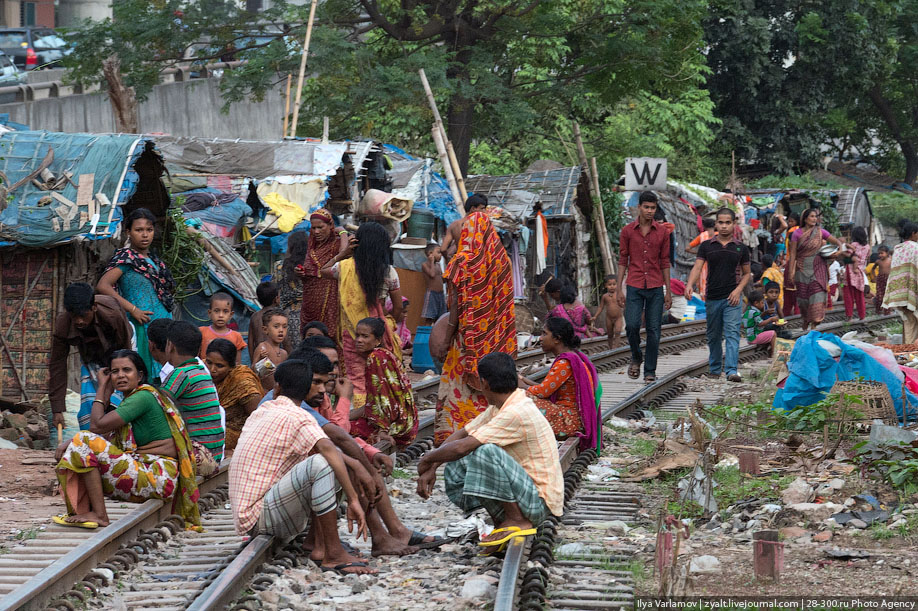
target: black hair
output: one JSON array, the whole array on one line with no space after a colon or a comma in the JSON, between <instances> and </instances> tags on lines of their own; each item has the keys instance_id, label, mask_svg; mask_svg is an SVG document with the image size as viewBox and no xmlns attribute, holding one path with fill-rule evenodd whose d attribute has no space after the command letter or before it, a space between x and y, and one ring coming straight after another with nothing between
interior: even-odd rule
<instances>
[{"instance_id":1,"label":"black hair","mask_svg":"<svg viewBox=\"0 0 918 611\"><path fill-rule=\"evenodd\" d=\"M234 304L234 300L232 296L225 292L217 292L212 295L209 301L209 307L213 307L216 302L228 302L232 310Z\"/></svg>"},{"instance_id":2,"label":"black hair","mask_svg":"<svg viewBox=\"0 0 918 611\"><path fill-rule=\"evenodd\" d=\"M278 286L273 282L267 281L269 282L263 282L258 285L256 289L256 296L259 303L262 307L268 307L273 305L278 295Z\"/></svg>"},{"instance_id":3,"label":"black hair","mask_svg":"<svg viewBox=\"0 0 918 611\"><path fill-rule=\"evenodd\" d=\"M293 232L288 235L285 257L282 264L282 276L285 281L290 282L300 282L296 276L295 271L296 266L303 264L305 260L308 250L308 238L305 231L299 230Z\"/></svg>"},{"instance_id":4,"label":"black hair","mask_svg":"<svg viewBox=\"0 0 918 611\"><path fill-rule=\"evenodd\" d=\"M781 289L781 285L776 282L770 282L763 287L763 293L767 293L772 290L777 290L779 293Z\"/></svg>"},{"instance_id":5,"label":"black hair","mask_svg":"<svg viewBox=\"0 0 918 611\"><path fill-rule=\"evenodd\" d=\"M868 263L874 263L878 260L879 256L879 250L876 252L871 254L868 259Z\"/></svg>"},{"instance_id":6,"label":"black hair","mask_svg":"<svg viewBox=\"0 0 918 611\"><path fill-rule=\"evenodd\" d=\"M515 362L510 355L502 352L493 352L480 358L476 367L480 378L487 382L492 392L501 394L510 393L518 388L518 377Z\"/></svg>"},{"instance_id":7,"label":"black hair","mask_svg":"<svg viewBox=\"0 0 918 611\"><path fill-rule=\"evenodd\" d=\"M209 343L204 354L215 353L219 354L230 366L235 364L237 356L237 348L231 341L221 338L216 338Z\"/></svg>"},{"instance_id":8,"label":"black hair","mask_svg":"<svg viewBox=\"0 0 918 611\"><path fill-rule=\"evenodd\" d=\"M902 240L908 240L914 233L918 232L918 224L910 221L905 221L907 222L902 223L900 227L899 235Z\"/></svg>"},{"instance_id":9,"label":"black hair","mask_svg":"<svg viewBox=\"0 0 918 611\"><path fill-rule=\"evenodd\" d=\"M281 316L285 318L289 318L287 313L283 310L277 307L270 307L263 310L262 319L262 325L267 326L270 322L271 318L278 316Z\"/></svg>"},{"instance_id":10,"label":"black hair","mask_svg":"<svg viewBox=\"0 0 918 611\"><path fill-rule=\"evenodd\" d=\"M128 358L133 364L140 374L140 379L139 384L146 384L149 373L146 364L141 356L136 351L128 349L120 349L112 352L109 356L106 364L108 368L111 368L112 363L115 359L124 358Z\"/></svg>"},{"instance_id":11,"label":"black hair","mask_svg":"<svg viewBox=\"0 0 918 611\"><path fill-rule=\"evenodd\" d=\"M867 232L865 228L861 226L856 226L852 231L851 237L852 241L862 245L868 245L868 237Z\"/></svg>"},{"instance_id":12,"label":"black hair","mask_svg":"<svg viewBox=\"0 0 918 611\"><path fill-rule=\"evenodd\" d=\"M727 207L720 207L716 212L714 216L715 219L721 215L729 215L732 221L736 221L736 213L731 209Z\"/></svg>"},{"instance_id":13,"label":"black hair","mask_svg":"<svg viewBox=\"0 0 918 611\"><path fill-rule=\"evenodd\" d=\"M435 249L441 246L440 245L440 244L436 242L428 242L424 249L425 255L429 254Z\"/></svg>"},{"instance_id":14,"label":"black hair","mask_svg":"<svg viewBox=\"0 0 918 611\"><path fill-rule=\"evenodd\" d=\"M556 317L550 317L546 320L545 327L548 331L566 346L575 350L580 347L581 341L575 332L572 323L564 318Z\"/></svg>"},{"instance_id":15,"label":"black hair","mask_svg":"<svg viewBox=\"0 0 918 611\"><path fill-rule=\"evenodd\" d=\"M385 333L386 325L382 319L374 317L369 317L359 320L356 326L364 325L370 328L374 336L378 339L382 339Z\"/></svg>"},{"instance_id":16,"label":"black hair","mask_svg":"<svg viewBox=\"0 0 918 611\"><path fill-rule=\"evenodd\" d=\"M774 260L771 255L766 254L762 256L761 262L763 269L767 269L773 266Z\"/></svg>"},{"instance_id":17,"label":"black hair","mask_svg":"<svg viewBox=\"0 0 918 611\"><path fill-rule=\"evenodd\" d=\"M667 218L665 213L662 208L659 204L654 214L654 220L660 222L667 222Z\"/></svg>"},{"instance_id":18,"label":"black hair","mask_svg":"<svg viewBox=\"0 0 918 611\"><path fill-rule=\"evenodd\" d=\"M642 191L639 197L638 204L639 205L644 202L651 202L655 204L659 203L658 202L658 197L654 192L650 191Z\"/></svg>"},{"instance_id":19,"label":"black hair","mask_svg":"<svg viewBox=\"0 0 918 611\"><path fill-rule=\"evenodd\" d=\"M123 223L125 228L130 231L133 225L134 221L144 219L149 221L155 225L156 221L155 215L147 208L137 208L128 214Z\"/></svg>"},{"instance_id":20,"label":"black hair","mask_svg":"<svg viewBox=\"0 0 918 611\"><path fill-rule=\"evenodd\" d=\"M887 245L883 244L882 244L878 246L877 250L878 254L879 252L883 252L890 253L890 249Z\"/></svg>"},{"instance_id":21,"label":"black hair","mask_svg":"<svg viewBox=\"0 0 918 611\"><path fill-rule=\"evenodd\" d=\"M802 212L800 219L800 224L802 227L810 215L815 214L819 214L820 212L818 208L809 208Z\"/></svg>"},{"instance_id":22,"label":"black hair","mask_svg":"<svg viewBox=\"0 0 918 611\"><path fill-rule=\"evenodd\" d=\"M173 344L180 355L185 356L193 356L199 353L202 341L202 334L198 327L186 321L173 321L168 330L168 340Z\"/></svg>"},{"instance_id":23,"label":"black hair","mask_svg":"<svg viewBox=\"0 0 918 611\"><path fill-rule=\"evenodd\" d=\"M377 222L368 222L361 225L356 233L358 243L355 249L353 257L359 283L365 294L368 305L373 306L377 304L380 291L384 285L391 261L390 244L390 238L385 228Z\"/></svg>"},{"instance_id":24,"label":"black hair","mask_svg":"<svg viewBox=\"0 0 918 611\"><path fill-rule=\"evenodd\" d=\"M551 278L545 285L545 293L552 293L557 292L561 290L563 285L562 285L561 281L556 278Z\"/></svg>"},{"instance_id":25,"label":"black hair","mask_svg":"<svg viewBox=\"0 0 918 611\"><path fill-rule=\"evenodd\" d=\"M617 282L617 275L615 274L609 274L604 277L604 282L606 282L610 280L616 280Z\"/></svg>"},{"instance_id":26,"label":"black hair","mask_svg":"<svg viewBox=\"0 0 918 611\"><path fill-rule=\"evenodd\" d=\"M314 349L333 349L337 350L337 345L335 341L329 337L325 336L312 336L305 338L301 341L299 346Z\"/></svg>"},{"instance_id":27,"label":"black hair","mask_svg":"<svg viewBox=\"0 0 918 611\"><path fill-rule=\"evenodd\" d=\"M764 299L764 293L760 290L753 290L748 297L748 301L750 305L755 303Z\"/></svg>"},{"instance_id":28,"label":"black hair","mask_svg":"<svg viewBox=\"0 0 918 611\"><path fill-rule=\"evenodd\" d=\"M164 351L166 347L166 343L169 338L169 330L174 321L168 318L159 318L151 321L147 328L147 338L153 346L159 350Z\"/></svg>"},{"instance_id":29,"label":"black hair","mask_svg":"<svg viewBox=\"0 0 918 611\"><path fill-rule=\"evenodd\" d=\"M321 321L312 321L303 327L302 332L304 334L311 329L317 329L321 332L324 337L330 337L330 333L327 325Z\"/></svg>"},{"instance_id":30,"label":"black hair","mask_svg":"<svg viewBox=\"0 0 918 611\"><path fill-rule=\"evenodd\" d=\"M799 225L800 219L800 218L798 214L794 212L790 212L785 219L789 221L792 220L798 223Z\"/></svg>"},{"instance_id":31,"label":"black hair","mask_svg":"<svg viewBox=\"0 0 918 611\"><path fill-rule=\"evenodd\" d=\"M275 369L274 376L275 383L281 388L279 394L292 399L296 402L300 402L307 397L311 388L313 375L311 366L303 360L288 358Z\"/></svg>"},{"instance_id":32,"label":"black hair","mask_svg":"<svg viewBox=\"0 0 918 611\"><path fill-rule=\"evenodd\" d=\"M329 358L325 354L314 348L303 348L301 344L295 352L296 358L293 360L298 360L307 363L311 368L313 374L329 374L333 371L334 366Z\"/></svg>"},{"instance_id":33,"label":"black hair","mask_svg":"<svg viewBox=\"0 0 918 611\"><path fill-rule=\"evenodd\" d=\"M91 310L94 304L95 293L93 287L87 283L83 282L76 282L67 286L65 290L63 302L64 308L68 313L76 315L81 315L85 314Z\"/></svg>"},{"instance_id":34,"label":"black hair","mask_svg":"<svg viewBox=\"0 0 918 611\"><path fill-rule=\"evenodd\" d=\"M465 210L467 214L472 212L472 208L480 206L488 206L488 200L486 196L482 194L475 193L468 197L464 204Z\"/></svg>"},{"instance_id":35,"label":"black hair","mask_svg":"<svg viewBox=\"0 0 918 611\"><path fill-rule=\"evenodd\" d=\"M561 290L560 301L563 304L570 304L574 303L577 299L577 291L573 286L569 285L564 285Z\"/></svg>"},{"instance_id":36,"label":"black hair","mask_svg":"<svg viewBox=\"0 0 918 611\"><path fill-rule=\"evenodd\" d=\"M704 229L714 228L716 224L714 218L709 217L706 217L702 218L702 225Z\"/></svg>"}]
</instances>

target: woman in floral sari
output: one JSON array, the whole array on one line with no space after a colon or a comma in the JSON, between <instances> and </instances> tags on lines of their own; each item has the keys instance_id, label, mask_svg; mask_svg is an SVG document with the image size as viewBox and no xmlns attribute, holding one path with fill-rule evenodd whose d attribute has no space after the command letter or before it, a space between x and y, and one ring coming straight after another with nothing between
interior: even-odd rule
<instances>
[{"instance_id":1,"label":"woman in floral sari","mask_svg":"<svg viewBox=\"0 0 918 611\"><path fill-rule=\"evenodd\" d=\"M819 253L827 241L838 246L842 243L819 225L820 213L818 209L812 208L805 211L801 216L801 226L792 233L789 246L789 257L785 275L785 289L796 290L796 303L800 310L803 321L803 330L813 329L824 320L828 288L828 266Z\"/></svg>"},{"instance_id":2,"label":"woman in floral sari","mask_svg":"<svg viewBox=\"0 0 918 611\"><path fill-rule=\"evenodd\" d=\"M486 212L475 212L467 215L462 227L458 250L447 266L445 277L450 301L449 314L449 340L446 354L432 355L444 362L438 393L435 429L435 444L439 445L454 432L462 428L487 408L488 402L480 391L481 386L477 373L477 360L492 352L504 352L515 357L517 349L512 270L510 260Z\"/></svg>"},{"instance_id":3,"label":"woman in floral sari","mask_svg":"<svg viewBox=\"0 0 918 611\"><path fill-rule=\"evenodd\" d=\"M581 437L581 449L591 448L599 451L601 439L599 406L602 392L596 370L588 357L579 351L580 339L569 322L561 318L553 317L547 320L540 340L543 349L556 357L545 379L538 384L522 379L528 386L527 391L551 425L556 437L560 439L576 436Z\"/></svg>"},{"instance_id":4,"label":"woman in floral sari","mask_svg":"<svg viewBox=\"0 0 918 611\"><path fill-rule=\"evenodd\" d=\"M367 395L365 406L351 413L352 422L351 433L373 443L380 439L388 441L400 449L412 443L417 435L418 425L418 416L410 381L405 374L400 361L392 352L381 345L386 331L387 323L379 318L367 318L357 322L355 342L358 352L366 357L365 382Z\"/></svg>"},{"instance_id":5,"label":"woman in floral sari","mask_svg":"<svg viewBox=\"0 0 918 611\"><path fill-rule=\"evenodd\" d=\"M335 227L332 215L327 209L321 208L310 215L311 226L309 231L308 248L303 266L295 271L302 278L303 292L300 323L304 333L306 325L314 321L322 321L330 331L338 328L339 303L337 282L333 279L321 276L321 271L334 257L347 249L349 243L346 231Z\"/></svg>"},{"instance_id":6,"label":"woman in floral sari","mask_svg":"<svg viewBox=\"0 0 918 611\"><path fill-rule=\"evenodd\" d=\"M220 403L226 412L225 443L225 450L234 450L243 427L247 418L258 406L265 393L258 377L250 367L236 364L237 349L233 343L226 339L218 338L211 341L206 350L205 362L214 383Z\"/></svg>"},{"instance_id":7,"label":"woman in floral sari","mask_svg":"<svg viewBox=\"0 0 918 611\"><path fill-rule=\"evenodd\" d=\"M903 321L903 344L911 344L918 341L918 224L911 222L905 222L900 224L900 237L903 241L894 248L889 276L886 287L882 308L896 308Z\"/></svg>"},{"instance_id":8,"label":"woman in floral sari","mask_svg":"<svg viewBox=\"0 0 918 611\"><path fill-rule=\"evenodd\" d=\"M331 259L321 273L323 277L336 279L338 283L339 299L339 311L337 337L342 349L342 363L344 373L354 386L353 408L363 407L366 400L365 374L366 356L360 354L356 347L356 326L361 319L373 317L386 321L386 331L383 338L383 346L394 354L399 361L403 358L399 340L395 333L395 322L402 310L402 299L398 275L392 266L389 235L380 223L368 222L361 225L346 249ZM388 295L393 305L391 318L386 317L385 302Z\"/></svg>"},{"instance_id":9,"label":"woman in floral sari","mask_svg":"<svg viewBox=\"0 0 918 611\"><path fill-rule=\"evenodd\" d=\"M91 431L83 431L59 446L56 453L58 478L68 514L55 516L52 521L67 526L93 528L110 524L103 497L135 502L173 497L173 512L184 517L187 527L201 529L197 503L199 495L190 443L182 418L169 397L147 383L147 370L139 354L130 350L117 350L110 356L109 371L100 372L100 391L92 406ZM121 391L125 397L116 410L105 413L113 390Z\"/></svg>"}]
</instances>

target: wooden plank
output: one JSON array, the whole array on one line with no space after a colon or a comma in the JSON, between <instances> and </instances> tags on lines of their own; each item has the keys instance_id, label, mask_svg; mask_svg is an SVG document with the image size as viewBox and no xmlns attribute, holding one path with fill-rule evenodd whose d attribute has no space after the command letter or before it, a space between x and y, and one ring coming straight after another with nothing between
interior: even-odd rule
<instances>
[{"instance_id":1,"label":"wooden plank","mask_svg":"<svg viewBox=\"0 0 918 611\"><path fill-rule=\"evenodd\" d=\"M94 174L81 174L78 179L78 188L76 202L77 207L86 207L89 217L98 212L95 208L95 204L93 198L94 178Z\"/></svg>"}]
</instances>

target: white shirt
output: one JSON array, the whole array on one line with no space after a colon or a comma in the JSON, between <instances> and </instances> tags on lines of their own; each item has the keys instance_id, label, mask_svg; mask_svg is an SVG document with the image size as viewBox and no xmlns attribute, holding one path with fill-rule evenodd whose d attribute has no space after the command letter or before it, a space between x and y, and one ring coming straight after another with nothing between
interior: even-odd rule
<instances>
[{"instance_id":1,"label":"white shirt","mask_svg":"<svg viewBox=\"0 0 918 611\"><path fill-rule=\"evenodd\" d=\"M842 267L838 261L833 261L828 270L829 274L829 280L828 284L833 285L838 284L838 275L842 268Z\"/></svg>"}]
</instances>

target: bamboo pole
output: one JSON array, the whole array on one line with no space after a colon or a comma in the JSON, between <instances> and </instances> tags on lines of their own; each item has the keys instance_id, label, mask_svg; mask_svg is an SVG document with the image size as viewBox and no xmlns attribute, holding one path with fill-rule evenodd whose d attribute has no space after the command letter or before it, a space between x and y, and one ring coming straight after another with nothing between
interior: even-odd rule
<instances>
[{"instance_id":1,"label":"bamboo pole","mask_svg":"<svg viewBox=\"0 0 918 611\"><path fill-rule=\"evenodd\" d=\"M290 103L290 99L292 80L292 75L288 73L286 83L285 106L285 110L283 120L283 126L282 139L287 137L289 124Z\"/></svg>"},{"instance_id":2,"label":"bamboo pole","mask_svg":"<svg viewBox=\"0 0 918 611\"><path fill-rule=\"evenodd\" d=\"M323 120L323 129L322 144L328 144L329 140L329 117L324 115Z\"/></svg>"},{"instance_id":3,"label":"bamboo pole","mask_svg":"<svg viewBox=\"0 0 918 611\"><path fill-rule=\"evenodd\" d=\"M593 215L594 230L599 241L600 251L605 272L608 276L614 273L614 265L603 215L600 196L598 189L598 181L593 180L583 144L578 122L573 122L573 132L581 166L586 173L590 181L590 188L591 194L596 204L596 210Z\"/></svg>"},{"instance_id":4,"label":"bamboo pole","mask_svg":"<svg viewBox=\"0 0 918 611\"><path fill-rule=\"evenodd\" d=\"M444 144L441 132L437 126L433 125L431 131L439 156L439 158L456 204L457 209L461 217L465 217L464 200L460 197L460 193L448 159L446 148Z\"/></svg>"},{"instance_id":5,"label":"bamboo pole","mask_svg":"<svg viewBox=\"0 0 918 611\"><path fill-rule=\"evenodd\" d=\"M591 164L593 187L595 190L598 207L599 224L601 244L605 245L605 249L608 251L609 261L607 268L612 268L611 272L607 271L606 274L613 274L617 273L617 263L611 252L609 236L604 216L604 210L602 204L598 176L597 162L595 157L591 157Z\"/></svg>"},{"instance_id":6,"label":"bamboo pole","mask_svg":"<svg viewBox=\"0 0 918 611\"><path fill-rule=\"evenodd\" d=\"M419 73L424 90L435 119L435 125L439 132L446 148L447 157L459 190L461 197L460 203L464 203L467 192L461 170L458 163L451 141L449 140L431 88L423 67Z\"/></svg>"},{"instance_id":7,"label":"bamboo pole","mask_svg":"<svg viewBox=\"0 0 918 611\"><path fill-rule=\"evenodd\" d=\"M291 129L290 133L292 138L296 138L297 125L304 78L307 65L307 59L311 38L317 4L318 0L312 0L308 22L299 70L294 108Z\"/></svg>"}]
</instances>

